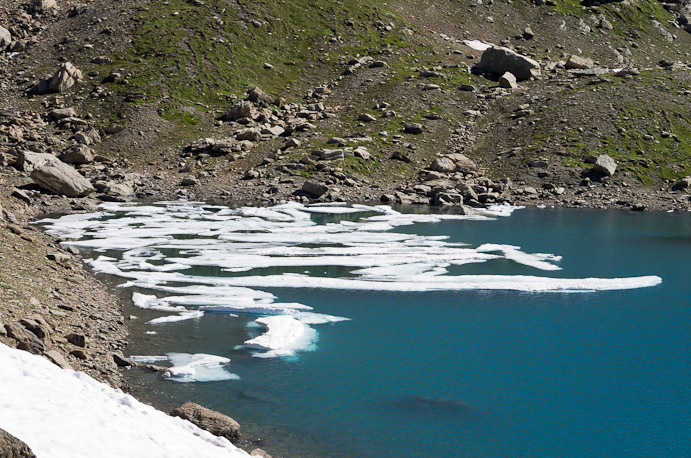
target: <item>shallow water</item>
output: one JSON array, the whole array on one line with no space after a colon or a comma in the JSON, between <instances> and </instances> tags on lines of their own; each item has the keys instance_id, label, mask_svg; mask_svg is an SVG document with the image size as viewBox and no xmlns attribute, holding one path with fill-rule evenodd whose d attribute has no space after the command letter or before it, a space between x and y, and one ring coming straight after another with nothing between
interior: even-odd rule
<instances>
[{"instance_id":1,"label":"shallow water","mask_svg":"<svg viewBox=\"0 0 691 458\"><path fill-rule=\"evenodd\" d=\"M434 291L387 291L270 287L255 288L276 295L275 302L307 304L320 314L348 317L351 321L314 325L319 339L306 351L299 351L291 358L257 358L241 344L264 329L246 326L254 316L207 313L199 318L156 325L145 323L168 313L133 308L131 312L140 318L132 322L129 355L160 355L171 352L204 353L231 358L226 370L240 379L176 384L140 369L129 371L139 396L166 408L190 400L227 413L241 423L248 437L261 439L260 445L275 456L298 457L584 457L687 457L691 455L690 323L691 319L691 214L640 213L554 209L525 209L491 220L454 220L399 226L387 232L425 236L449 236L443 243L464 242L472 249L487 243L517 245L523 254L545 253L563 256L546 262L562 270L538 269L501 256L479 263L446 266L449 275L528 275L543 278L613 278L659 276L663 283L645 288L581 292L557 292L490 290ZM221 275L228 278L310 271L311 276L350 278L355 267L266 267L248 272L225 272L214 266L197 266L182 271L189 275ZM312 215L317 222L358 221L358 215ZM137 287L118 290L129 299L134 291L152 295L152 289ZM417 276L402 282L401 288L414 289ZM163 251L168 258L178 251ZM453 247L439 246L440 253Z\"/></svg>"}]
</instances>

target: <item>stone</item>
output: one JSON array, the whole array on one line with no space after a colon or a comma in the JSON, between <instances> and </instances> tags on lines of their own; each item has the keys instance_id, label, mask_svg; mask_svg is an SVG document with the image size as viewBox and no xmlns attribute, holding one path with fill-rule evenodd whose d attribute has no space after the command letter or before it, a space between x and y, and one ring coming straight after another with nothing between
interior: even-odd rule
<instances>
[{"instance_id":1,"label":"stone","mask_svg":"<svg viewBox=\"0 0 691 458\"><path fill-rule=\"evenodd\" d=\"M124 357L122 354L118 353L113 353L112 356L114 363L119 367L131 367L136 366L134 362Z\"/></svg>"},{"instance_id":2,"label":"stone","mask_svg":"<svg viewBox=\"0 0 691 458\"><path fill-rule=\"evenodd\" d=\"M49 81L47 91L61 93L67 90L83 79L82 72L69 62L66 62L60 67Z\"/></svg>"},{"instance_id":3,"label":"stone","mask_svg":"<svg viewBox=\"0 0 691 458\"><path fill-rule=\"evenodd\" d=\"M10 46L12 42L12 38L10 32L5 28L1 26L0 27L0 52L4 51L5 50Z\"/></svg>"},{"instance_id":4,"label":"stone","mask_svg":"<svg viewBox=\"0 0 691 458\"><path fill-rule=\"evenodd\" d=\"M361 113L363 114L358 115L358 120L364 122L372 122L376 121L376 117L370 114L366 113Z\"/></svg>"},{"instance_id":5,"label":"stone","mask_svg":"<svg viewBox=\"0 0 691 458\"><path fill-rule=\"evenodd\" d=\"M294 138L289 138L284 145L284 148L297 148L301 146L301 142L298 139Z\"/></svg>"},{"instance_id":6,"label":"stone","mask_svg":"<svg viewBox=\"0 0 691 458\"><path fill-rule=\"evenodd\" d=\"M354 156L359 157L365 160L369 160L371 156L370 152L364 147L357 147L353 152Z\"/></svg>"},{"instance_id":7,"label":"stone","mask_svg":"<svg viewBox=\"0 0 691 458\"><path fill-rule=\"evenodd\" d=\"M73 117L78 117L75 109L71 107L68 108L56 109L51 110L48 115L48 119L54 121L62 120L63 119Z\"/></svg>"},{"instance_id":8,"label":"stone","mask_svg":"<svg viewBox=\"0 0 691 458\"><path fill-rule=\"evenodd\" d=\"M460 193L448 192L442 192L435 195L433 201L432 200L433 205L439 205L443 206L452 205L463 205L463 198Z\"/></svg>"},{"instance_id":9,"label":"stone","mask_svg":"<svg viewBox=\"0 0 691 458\"><path fill-rule=\"evenodd\" d=\"M226 118L233 120L237 120L243 118L255 119L257 116L257 111L255 106L252 102L245 100L236 103L232 106L226 115Z\"/></svg>"},{"instance_id":10,"label":"stone","mask_svg":"<svg viewBox=\"0 0 691 458\"><path fill-rule=\"evenodd\" d=\"M255 87L248 92L247 100L257 104L269 106L267 105L275 105L275 99L268 95L263 90L258 87Z\"/></svg>"},{"instance_id":11,"label":"stone","mask_svg":"<svg viewBox=\"0 0 691 458\"><path fill-rule=\"evenodd\" d=\"M41 355L45 350L45 345L37 336L30 331L18 325L12 324L6 324L5 328L8 336L16 341L18 349L27 351L33 354Z\"/></svg>"},{"instance_id":12,"label":"stone","mask_svg":"<svg viewBox=\"0 0 691 458\"><path fill-rule=\"evenodd\" d=\"M195 186L199 184L198 180L194 177L193 176L189 176L187 177L183 177L181 181L181 186Z\"/></svg>"},{"instance_id":13,"label":"stone","mask_svg":"<svg viewBox=\"0 0 691 458\"><path fill-rule=\"evenodd\" d=\"M215 146L216 142L213 138L200 138L188 146L187 149L194 154L201 153L210 150Z\"/></svg>"},{"instance_id":14,"label":"stone","mask_svg":"<svg viewBox=\"0 0 691 458\"><path fill-rule=\"evenodd\" d=\"M567 61L565 65L565 69L576 69L580 70L589 69L593 68L594 64L593 60L575 55L571 55Z\"/></svg>"},{"instance_id":15,"label":"stone","mask_svg":"<svg viewBox=\"0 0 691 458\"><path fill-rule=\"evenodd\" d=\"M454 153L446 156L454 162L456 166L455 171L460 172L466 174L473 174L478 172L478 168L474 161L469 158L463 154L459 153Z\"/></svg>"},{"instance_id":16,"label":"stone","mask_svg":"<svg viewBox=\"0 0 691 458\"><path fill-rule=\"evenodd\" d=\"M86 348L87 341L86 337L81 334L71 333L66 336L67 341L72 344L76 346L84 348L85 346Z\"/></svg>"},{"instance_id":17,"label":"stone","mask_svg":"<svg viewBox=\"0 0 691 458\"><path fill-rule=\"evenodd\" d=\"M60 160L66 163L71 164L88 164L94 161L94 153L92 149L87 146L83 144L78 144L69 148L62 153L59 157Z\"/></svg>"},{"instance_id":18,"label":"stone","mask_svg":"<svg viewBox=\"0 0 691 458\"><path fill-rule=\"evenodd\" d=\"M302 190L304 192L314 196L319 197L326 193L330 189L325 185L308 180L303 183Z\"/></svg>"},{"instance_id":19,"label":"stone","mask_svg":"<svg viewBox=\"0 0 691 458\"><path fill-rule=\"evenodd\" d=\"M19 439L0 428L0 457L5 458L36 458L36 456L29 447L29 446Z\"/></svg>"},{"instance_id":20,"label":"stone","mask_svg":"<svg viewBox=\"0 0 691 458\"><path fill-rule=\"evenodd\" d=\"M422 134L424 129L422 124L416 123L405 124L404 131L406 133L418 135L416 134Z\"/></svg>"},{"instance_id":21,"label":"stone","mask_svg":"<svg viewBox=\"0 0 691 458\"><path fill-rule=\"evenodd\" d=\"M57 8L57 4L56 0L32 0L31 2L32 4L40 9L44 10Z\"/></svg>"},{"instance_id":22,"label":"stone","mask_svg":"<svg viewBox=\"0 0 691 458\"><path fill-rule=\"evenodd\" d=\"M592 169L597 173L604 176L611 176L615 173L617 166L616 162L610 156L606 155L599 155Z\"/></svg>"},{"instance_id":23,"label":"stone","mask_svg":"<svg viewBox=\"0 0 691 458\"><path fill-rule=\"evenodd\" d=\"M505 72L498 80L500 87L504 88L513 89L519 88L518 86L516 78L513 74L509 72Z\"/></svg>"},{"instance_id":24,"label":"stone","mask_svg":"<svg viewBox=\"0 0 691 458\"><path fill-rule=\"evenodd\" d=\"M275 126L266 127L261 130L261 134L264 135L268 135L273 137L277 137L282 135L285 131L286 130L282 127L278 125L273 125Z\"/></svg>"},{"instance_id":25,"label":"stone","mask_svg":"<svg viewBox=\"0 0 691 458\"><path fill-rule=\"evenodd\" d=\"M70 197L84 197L95 190L89 181L77 172L74 168L67 164L54 158L41 165L32 171L30 176L40 187L56 194L63 195Z\"/></svg>"},{"instance_id":26,"label":"stone","mask_svg":"<svg viewBox=\"0 0 691 458\"><path fill-rule=\"evenodd\" d=\"M232 442L236 442L241 437L240 426L233 418L191 402L187 402L172 411L169 415L187 420L199 427L217 436L224 437Z\"/></svg>"},{"instance_id":27,"label":"stone","mask_svg":"<svg viewBox=\"0 0 691 458\"><path fill-rule=\"evenodd\" d=\"M38 153L27 150L20 150L17 157L15 164L18 169L27 173L31 173L33 170L49 161L56 160L54 155L46 153Z\"/></svg>"},{"instance_id":28,"label":"stone","mask_svg":"<svg viewBox=\"0 0 691 458\"><path fill-rule=\"evenodd\" d=\"M14 188L12 192L11 196L21 200L27 204L31 204L32 200L32 199L24 190L16 188Z\"/></svg>"},{"instance_id":29,"label":"stone","mask_svg":"<svg viewBox=\"0 0 691 458\"><path fill-rule=\"evenodd\" d=\"M481 71L502 75L507 72L512 73L518 81L529 79L540 75L540 64L536 61L528 57L519 54L505 47L491 47L484 51L482 55L481 60L477 67Z\"/></svg>"},{"instance_id":30,"label":"stone","mask_svg":"<svg viewBox=\"0 0 691 458\"><path fill-rule=\"evenodd\" d=\"M672 189L675 191L683 191L691 189L691 176L687 176L679 180L673 184Z\"/></svg>"},{"instance_id":31,"label":"stone","mask_svg":"<svg viewBox=\"0 0 691 458\"><path fill-rule=\"evenodd\" d=\"M30 318L21 319L19 322L23 327L31 332L41 340L46 348L50 348L52 345L51 335L53 331L46 321L39 315L35 315Z\"/></svg>"},{"instance_id":32,"label":"stone","mask_svg":"<svg viewBox=\"0 0 691 458\"><path fill-rule=\"evenodd\" d=\"M273 458L267 452L262 449L258 448L254 449L250 451L250 456L256 456L262 458Z\"/></svg>"},{"instance_id":33,"label":"stone","mask_svg":"<svg viewBox=\"0 0 691 458\"><path fill-rule=\"evenodd\" d=\"M62 369L73 370L73 369L70 365L58 351L52 349L44 352L43 356L47 358L50 361L55 364Z\"/></svg>"},{"instance_id":34,"label":"stone","mask_svg":"<svg viewBox=\"0 0 691 458\"><path fill-rule=\"evenodd\" d=\"M442 157L435 158L435 161L431 164L430 168L431 170L443 173L450 173L455 171L456 167L455 163L447 157Z\"/></svg>"},{"instance_id":35,"label":"stone","mask_svg":"<svg viewBox=\"0 0 691 458\"><path fill-rule=\"evenodd\" d=\"M101 137L99 131L93 127L88 129L75 133L74 137L75 141L79 144L86 145L90 145L101 142Z\"/></svg>"},{"instance_id":36,"label":"stone","mask_svg":"<svg viewBox=\"0 0 691 458\"><path fill-rule=\"evenodd\" d=\"M392 154L391 159L396 160L398 160L406 163L410 163L412 162L410 158L406 155L400 151L396 151Z\"/></svg>"},{"instance_id":37,"label":"stone","mask_svg":"<svg viewBox=\"0 0 691 458\"><path fill-rule=\"evenodd\" d=\"M249 128L245 129L242 129L235 133L235 138L240 141L245 140L256 142L261 140L262 136L261 132L255 128Z\"/></svg>"}]
</instances>

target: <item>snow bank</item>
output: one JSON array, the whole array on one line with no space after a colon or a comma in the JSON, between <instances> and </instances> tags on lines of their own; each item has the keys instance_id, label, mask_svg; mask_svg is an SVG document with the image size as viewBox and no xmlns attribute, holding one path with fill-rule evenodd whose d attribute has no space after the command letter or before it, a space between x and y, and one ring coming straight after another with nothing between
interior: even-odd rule
<instances>
[{"instance_id":1,"label":"snow bank","mask_svg":"<svg viewBox=\"0 0 691 458\"><path fill-rule=\"evenodd\" d=\"M65 458L84 457L117 458L155 457L178 458L200 457L211 458L242 458L250 455L231 444L227 439L214 436L187 421L172 417L138 401L133 397L94 380L85 374L61 369L43 358L0 344L0 427L28 444L39 458Z\"/></svg>"}]
</instances>

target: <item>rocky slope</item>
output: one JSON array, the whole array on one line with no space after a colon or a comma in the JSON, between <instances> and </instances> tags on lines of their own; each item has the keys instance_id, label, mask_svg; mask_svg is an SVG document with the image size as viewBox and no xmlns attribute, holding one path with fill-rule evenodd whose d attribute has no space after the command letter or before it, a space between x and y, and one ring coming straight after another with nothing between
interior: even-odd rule
<instances>
[{"instance_id":1,"label":"rocky slope","mask_svg":"<svg viewBox=\"0 0 691 458\"><path fill-rule=\"evenodd\" d=\"M474 206L500 202L635 209L690 210L691 164L691 2L683 1L626 0L621 2L560 0L510 1L481 0L449 2L394 0L384 4L368 0L267 2L220 0L119 1L93 0L0 0L0 302L0 340L25 348L119 385L125 321L108 289L83 270L76 254L66 250L28 222L45 213L93 210L99 202L147 198L184 198L271 202L283 199L359 200L438 205ZM507 49L498 53L481 49L489 43Z\"/></svg>"}]
</instances>

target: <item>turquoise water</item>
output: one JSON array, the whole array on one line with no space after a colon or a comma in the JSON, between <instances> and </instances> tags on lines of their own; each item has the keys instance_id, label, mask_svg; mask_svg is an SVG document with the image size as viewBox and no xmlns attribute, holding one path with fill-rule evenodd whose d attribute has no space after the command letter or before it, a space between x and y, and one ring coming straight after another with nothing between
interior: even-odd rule
<instances>
[{"instance_id":1,"label":"turquoise water","mask_svg":"<svg viewBox=\"0 0 691 458\"><path fill-rule=\"evenodd\" d=\"M177 384L140 369L129 371L138 395L165 408L190 400L231 415L242 424L246 435L276 457L419 457L691 457L691 268L691 214L639 213L561 209L522 209L510 216L489 221L452 221L397 227L395 232L447 236L451 242L512 244L527 253L552 253L564 257L557 263L563 270L544 272L506 259L449 267L449 274L537 275L563 278L661 276L662 284L640 289L586 292L446 291L427 292L388 292L307 288L263 288L283 302L307 303L320 313L348 317L350 321L319 325L317 347L291 358L257 359L239 344L262 330L246 327L251 318L208 313L200 318L155 326L144 324L162 313L133 308L126 312L140 317L132 323L129 354L157 355L169 352L206 353L231 358L229 369L241 379ZM352 268L325 268L323 275L343 275ZM334 221L338 216L313 216L313 220ZM198 275L218 270L196 267ZM271 273L294 270L271 267ZM130 289L119 291L130 298Z\"/></svg>"}]
</instances>

